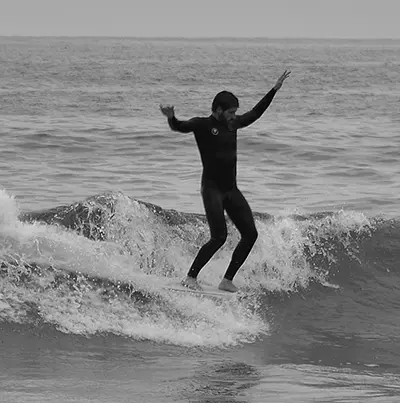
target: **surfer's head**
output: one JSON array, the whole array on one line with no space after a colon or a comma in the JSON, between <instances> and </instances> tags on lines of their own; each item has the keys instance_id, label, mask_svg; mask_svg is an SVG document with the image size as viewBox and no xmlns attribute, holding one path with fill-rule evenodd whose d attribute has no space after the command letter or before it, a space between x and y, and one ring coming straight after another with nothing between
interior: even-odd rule
<instances>
[{"instance_id":1,"label":"surfer's head","mask_svg":"<svg viewBox=\"0 0 400 403\"><path fill-rule=\"evenodd\" d=\"M212 110L213 114L217 119L222 120L229 123L235 119L235 114L239 106L239 102L237 97L233 93L226 91L220 91L215 97L212 103Z\"/></svg>"}]
</instances>

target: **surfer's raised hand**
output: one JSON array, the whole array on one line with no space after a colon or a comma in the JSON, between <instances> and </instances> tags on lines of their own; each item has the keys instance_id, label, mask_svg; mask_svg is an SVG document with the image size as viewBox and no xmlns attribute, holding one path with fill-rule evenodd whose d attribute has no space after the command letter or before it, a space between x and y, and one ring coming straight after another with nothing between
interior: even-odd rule
<instances>
[{"instance_id":1,"label":"surfer's raised hand","mask_svg":"<svg viewBox=\"0 0 400 403\"><path fill-rule=\"evenodd\" d=\"M280 76L275 85L274 88L276 91L280 89L283 83L289 76L291 72L286 70L285 71L281 76Z\"/></svg>"},{"instance_id":2,"label":"surfer's raised hand","mask_svg":"<svg viewBox=\"0 0 400 403\"><path fill-rule=\"evenodd\" d=\"M169 106L171 105L164 106L160 104L160 109L163 115L164 115L168 118L170 118L174 117L175 113L174 110L174 106Z\"/></svg>"}]
</instances>

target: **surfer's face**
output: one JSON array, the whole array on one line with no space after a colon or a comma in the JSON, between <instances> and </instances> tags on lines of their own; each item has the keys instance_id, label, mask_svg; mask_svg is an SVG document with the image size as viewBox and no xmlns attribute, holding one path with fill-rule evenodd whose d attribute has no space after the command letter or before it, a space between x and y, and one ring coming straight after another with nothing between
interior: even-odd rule
<instances>
[{"instance_id":1,"label":"surfer's face","mask_svg":"<svg viewBox=\"0 0 400 403\"><path fill-rule=\"evenodd\" d=\"M232 122L236 118L236 114L237 108L235 107L233 107L226 110L222 113L223 117L223 118L228 124Z\"/></svg>"},{"instance_id":2,"label":"surfer's face","mask_svg":"<svg viewBox=\"0 0 400 403\"><path fill-rule=\"evenodd\" d=\"M217 110L217 115L219 120L223 122L227 125L229 126L236 118L236 115L237 107L233 107L228 109L224 111L219 107Z\"/></svg>"}]
</instances>

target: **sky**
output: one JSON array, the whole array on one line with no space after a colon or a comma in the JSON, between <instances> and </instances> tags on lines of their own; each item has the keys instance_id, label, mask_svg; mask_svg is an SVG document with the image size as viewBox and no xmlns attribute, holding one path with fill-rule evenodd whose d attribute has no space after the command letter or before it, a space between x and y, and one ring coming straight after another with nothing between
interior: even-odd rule
<instances>
[{"instance_id":1,"label":"sky","mask_svg":"<svg viewBox=\"0 0 400 403\"><path fill-rule=\"evenodd\" d=\"M119 36L142 37L256 37L291 38L400 38L400 0L0 0L0 35L45 36Z\"/></svg>"}]
</instances>

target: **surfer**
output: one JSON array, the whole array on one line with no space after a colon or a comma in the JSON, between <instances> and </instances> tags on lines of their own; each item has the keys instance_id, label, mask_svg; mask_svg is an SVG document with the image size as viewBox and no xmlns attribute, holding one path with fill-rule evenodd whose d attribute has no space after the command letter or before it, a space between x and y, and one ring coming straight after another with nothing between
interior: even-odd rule
<instances>
[{"instance_id":1,"label":"surfer","mask_svg":"<svg viewBox=\"0 0 400 403\"><path fill-rule=\"evenodd\" d=\"M198 290L202 289L196 280L199 273L217 251L225 243L227 236L227 228L224 214L225 210L229 217L240 233L241 239L234 251L229 265L218 288L225 291L236 292L237 288L232 281L237 272L248 256L258 236L251 208L243 195L237 186L236 178L237 168L237 130L249 126L262 116L285 80L289 77L291 71L285 71L279 78L273 88L249 111L241 115L235 115L239 105L238 98L230 92L224 91L217 94L212 103L212 114L208 117L196 117L185 121L179 120L175 117L174 106L166 106L160 105L161 112L167 117L170 128L174 131L185 133L193 132L199 150L203 168L201 184L201 193L206 215L210 230L210 240L202 246L194 260L182 285L192 289Z\"/></svg>"}]
</instances>

